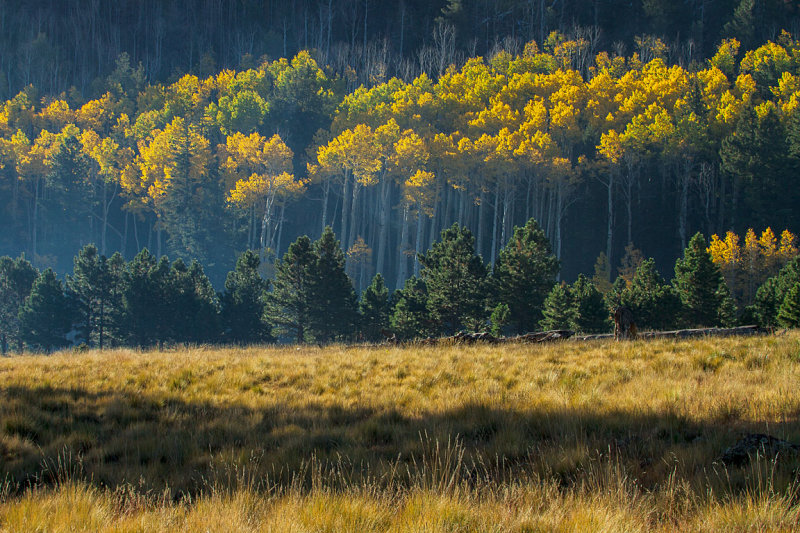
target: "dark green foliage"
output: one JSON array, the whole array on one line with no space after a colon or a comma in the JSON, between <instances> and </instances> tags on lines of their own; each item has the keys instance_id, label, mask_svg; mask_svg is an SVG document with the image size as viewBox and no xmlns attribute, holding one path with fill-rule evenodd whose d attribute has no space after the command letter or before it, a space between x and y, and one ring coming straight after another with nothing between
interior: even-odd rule
<instances>
[{"instance_id":1,"label":"dark green foliage","mask_svg":"<svg viewBox=\"0 0 800 533\"><path fill-rule=\"evenodd\" d=\"M405 281L403 289L395 292L395 303L390 321L391 330L396 334L398 338L404 340L427 337L433 334L430 316L427 305L428 299L427 287L422 279L412 277Z\"/></svg>"},{"instance_id":2,"label":"dark green foliage","mask_svg":"<svg viewBox=\"0 0 800 533\"><path fill-rule=\"evenodd\" d=\"M225 283L225 292L220 296L221 310L221 319L223 338L227 342L233 342L239 344L249 344L263 342L269 342L274 340L270 334L270 327L264 316L269 282L263 279L259 273L260 260L257 253L251 251L247 251L238 258L234 271L228 273Z\"/></svg>"},{"instance_id":3,"label":"dark green foliage","mask_svg":"<svg viewBox=\"0 0 800 533\"><path fill-rule=\"evenodd\" d=\"M498 301L507 304L511 313L510 318L518 333L534 330L542 316L542 304L555 283L555 278L559 268L559 262L552 252L550 241L534 219L530 219L523 228L516 227L510 241L500 252L493 271L493 279Z\"/></svg>"},{"instance_id":4,"label":"dark green foliage","mask_svg":"<svg viewBox=\"0 0 800 533\"><path fill-rule=\"evenodd\" d=\"M182 260L178 259L171 265L170 272L168 290L169 317L167 337L171 342L186 343L206 343L216 341L219 335L219 305L215 291L199 263L195 260L187 267Z\"/></svg>"},{"instance_id":5,"label":"dark green foliage","mask_svg":"<svg viewBox=\"0 0 800 533\"><path fill-rule=\"evenodd\" d=\"M795 120L791 121L787 132L774 108L770 106L762 117L758 117L752 105L748 105L741 112L735 130L722 141L720 152L720 167L733 181L732 200L735 220L744 220L753 227L793 227L798 221L795 207L798 200L797 188L794 183L797 169L797 144L799 123ZM770 80L769 84L777 83L777 74L774 80ZM768 87L764 86L764 90L771 91Z\"/></svg>"},{"instance_id":6,"label":"dark green foliage","mask_svg":"<svg viewBox=\"0 0 800 533\"><path fill-rule=\"evenodd\" d=\"M62 284L51 269L47 269L37 277L32 286L30 294L26 299L19 311L20 334L24 342L39 349L49 351L69 345L66 336L72 328L74 314L69 301L64 293Z\"/></svg>"},{"instance_id":7,"label":"dark green foliage","mask_svg":"<svg viewBox=\"0 0 800 533\"><path fill-rule=\"evenodd\" d=\"M566 329L574 328L578 318L578 313L570 292L570 288L563 282L554 286L544 301L543 318L540 322L540 326L543 330Z\"/></svg>"},{"instance_id":8,"label":"dark green foliage","mask_svg":"<svg viewBox=\"0 0 800 533\"><path fill-rule=\"evenodd\" d=\"M621 305L631 309L636 324L639 330L667 330L675 328L680 324L681 316L681 302L675 289L662 278L656 269L654 260L650 258L643 261L636 270L630 286L624 286L614 307ZM620 287L615 283L616 289Z\"/></svg>"},{"instance_id":9,"label":"dark green foliage","mask_svg":"<svg viewBox=\"0 0 800 533\"><path fill-rule=\"evenodd\" d=\"M287 334L293 338L295 342L302 343L309 339L311 334L312 290L314 284L313 277L316 261L311 241L307 236L301 236L295 242L291 244L281 260L277 261L272 291L268 295L266 309L266 314L268 321L278 328L279 332Z\"/></svg>"},{"instance_id":10,"label":"dark green foliage","mask_svg":"<svg viewBox=\"0 0 800 533\"><path fill-rule=\"evenodd\" d=\"M76 312L76 328L79 333L79 339L90 345L95 345L101 349L108 344L107 340L112 323L112 317L116 315L120 309L121 303L119 269L113 268L105 256L99 254L95 245L91 244L84 247L74 259L73 276L67 276L66 285L67 295L71 300ZM120 260L115 258L115 264Z\"/></svg>"},{"instance_id":11,"label":"dark green foliage","mask_svg":"<svg viewBox=\"0 0 800 533\"><path fill-rule=\"evenodd\" d=\"M22 340L20 335L19 312L23 303L30 293L32 286L38 275L36 269L22 256L15 259L5 256L0 258L0 354L6 355L9 345L16 343L18 350L22 350Z\"/></svg>"},{"instance_id":12,"label":"dark green foliage","mask_svg":"<svg viewBox=\"0 0 800 533\"><path fill-rule=\"evenodd\" d=\"M90 188L87 179L89 168L89 158L83 153L80 141L73 135L69 135L57 146L45 181L48 189L48 194L42 204L44 218L52 224L53 237L58 243L58 248L69 250L70 254L77 246L77 238L81 233L82 227L89 222L91 215Z\"/></svg>"},{"instance_id":13,"label":"dark green foliage","mask_svg":"<svg viewBox=\"0 0 800 533\"><path fill-rule=\"evenodd\" d=\"M173 295L170 290L170 265L166 256L158 260L145 248L127 264L123 276L122 298L124 310L118 326L118 335L133 345L144 347L162 343L169 337L172 321L171 312Z\"/></svg>"},{"instance_id":14,"label":"dark green foliage","mask_svg":"<svg viewBox=\"0 0 800 533\"><path fill-rule=\"evenodd\" d=\"M788 293L795 284L800 282L800 257L796 257L784 266L776 276L767 279L757 291L753 308L753 313L760 326L772 326L776 325L779 310Z\"/></svg>"},{"instance_id":15,"label":"dark green foliage","mask_svg":"<svg viewBox=\"0 0 800 533\"><path fill-rule=\"evenodd\" d=\"M577 314L572 326L577 331L587 333L600 333L608 331L612 327L609 318L610 314L603 296L597 289L592 281L581 274L576 281L570 288L570 295Z\"/></svg>"},{"instance_id":16,"label":"dark green foliage","mask_svg":"<svg viewBox=\"0 0 800 533\"><path fill-rule=\"evenodd\" d=\"M383 332L388 330L391 313L391 305L389 301L389 293L382 276L379 272L373 279L370 285L363 291L361 299L359 303L360 325L360 330L365 340L376 342L382 340L383 336Z\"/></svg>"},{"instance_id":17,"label":"dark green foliage","mask_svg":"<svg viewBox=\"0 0 800 533\"><path fill-rule=\"evenodd\" d=\"M479 330L486 314L487 270L481 258L475 254L474 237L467 228L455 224L442 232L440 242L435 243L425 255L420 256L420 262L423 266L421 277L427 286L428 294L428 310L438 332L451 334L463 329Z\"/></svg>"},{"instance_id":18,"label":"dark green foliage","mask_svg":"<svg viewBox=\"0 0 800 533\"><path fill-rule=\"evenodd\" d=\"M683 322L690 327L730 325L735 318L733 314L734 310L730 292L717 265L713 263L707 249L707 244L702 234L697 233L690 241L684 252L684 257L676 260L674 286L683 305Z\"/></svg>"},{"instance_id":19,"label":"dark green foliage","mask_svg":"<svg viewBox=\"0 0 800 533\"><path fill-rule=\"evenodd\" d=\"M798 282L790 289L783 301L778 314L778 322L783 326L787 328L795 328L800 327L800 282Z\"/></svg>"},{"instance_id":20,"label":"dark green foliage","mask_svg":"<svg viewBox=\"0 0 800 533\"><path fill-rule=\"evenodd\" d=\"M511 314L510 310L507 304L503 303L499 303L494 309L490 317L491 333L495 336L501 336L506 325L510 322Z\"/></svg>"},{"instance_id":21,"label":"dark green foliage","mask_svg":"<svg viewBox=\"0 0 800 533\"><path fill-rule=\"evenodd\" d=\"M317 342L327 342L352 336L357 322L357 299L352 282L345 272L345 258L339 243L330 227L326 227L321 236L313 245L315 260L312 272L312 284L311 288L312 302L310 309L311 325Z\"/></svg>"}]
</instances>

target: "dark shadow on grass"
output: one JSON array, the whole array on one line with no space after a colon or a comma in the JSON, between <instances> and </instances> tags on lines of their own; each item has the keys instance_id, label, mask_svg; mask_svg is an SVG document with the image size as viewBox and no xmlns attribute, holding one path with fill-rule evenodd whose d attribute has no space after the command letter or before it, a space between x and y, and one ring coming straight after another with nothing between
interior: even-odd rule
<instances>
[{"instance_id":1,"label":"dark shadow on grass","mask_svg":"<svg viewBox=\"0 0 800 533\"><path fill-rule=\"evenodd\" d=\"M583 480L592 466L613 460L645 487L658 487L676 467L680 475L700 478L716 467L713 461L744 432L767 432L793 442L800 441L797 414L780 424L753 424L740 421L736 412L724 412L712 420L692 421L676 413L654 413L560 409L511 410L472 404L454 410L411 417L391 407L382 408L277 404L258 410L245 406L187 402L176 396L154 397L127 392L93 392L77 389L11 387L0 392L0 473L20 490L33 484L52 485L67 476L78 476L98 486L113 487L128 483L143 491L163 491L166 486L176 495L197 493L211 486L229 489L265 478L278 485L297 483L308 487L323 470L343 483L368 475L379 479L399 463L418 469L442 448L457 446L465 454L460 477L508 481L523 471L554 477L567 487ZM798 465L796 460L784 467L788 477Z\"/></svg>"}]
</instances>

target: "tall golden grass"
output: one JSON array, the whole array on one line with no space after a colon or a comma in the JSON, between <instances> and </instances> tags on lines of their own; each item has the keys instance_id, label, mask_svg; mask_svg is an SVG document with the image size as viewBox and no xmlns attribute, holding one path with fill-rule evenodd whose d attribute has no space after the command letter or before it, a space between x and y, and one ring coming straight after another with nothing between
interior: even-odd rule
<instances>
[{"instance_id":1,"label":"tall golden grass","mask_svg":"<svg viewBox=\"0 0 800 533\"><path fill-rule=\"evenodd\" d=\"M16 357L0 360L0 459L5 477L0 494L0 529L15 531L516 531L791 531L800 529L800 460L795 456L755 457L745 466L723 466L717 458L744 433L765 433L800 443L800 333L778 337L578 343L570 342L548 345L404 347L179 348L158 352L114 351Z\"/></svg>"}]
</instances>

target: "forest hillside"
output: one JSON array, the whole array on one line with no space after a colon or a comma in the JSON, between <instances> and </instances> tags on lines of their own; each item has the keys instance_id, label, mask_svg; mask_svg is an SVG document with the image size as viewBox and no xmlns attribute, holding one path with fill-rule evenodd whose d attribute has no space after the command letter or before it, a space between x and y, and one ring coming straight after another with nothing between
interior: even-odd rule
<instances>
[{"instance_id":1,"label":"forest hillside","mask_svg":"<svg viewBox=\"0 0 800 533\"><path fill-rule=\"evenodd\" d=\"M360 292L378 272L393 289L422 268L418 259L454 221L473 230L478 254L493 265L516 227L535 217L552 243L566 280L591 271L600 253L613 273L631 245L667 271L694 233L715 234L799 230L796 180L800 149L800 45L793 35L798 15L792 2L744 0L740 2L613 2L398 2L388 7L376 1L225 4L211 1L86 3L79 0L52 5L3 3L2 81L0 119L0 254L25 255L37 267L67 272L78 249L94 242L104 256L119 250L129 260L145 247L155 254L200 261L217 287L245 249L261 250L262 264L271 265L299 235L319 236L328 224L336 231L346 255L347 269ZM80 46L66 39L66 27L80 39Z\"/></svg>"}]
</instances>

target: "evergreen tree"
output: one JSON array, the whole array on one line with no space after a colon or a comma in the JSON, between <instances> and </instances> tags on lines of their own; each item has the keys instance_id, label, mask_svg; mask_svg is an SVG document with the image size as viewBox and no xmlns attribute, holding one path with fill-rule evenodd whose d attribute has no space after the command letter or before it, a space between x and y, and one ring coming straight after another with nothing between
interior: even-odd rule
<instances>
[{"instance_id":1,"label":"evergreen tree","mask_svg":"<svg viewBox=\"0 0 800 533\"><path fill-rule=\"evenodd\" d=\"M523 228L516 227L510 241L500 252L493 271L493 279L498 301L507 304L511 313L511 319L519 334L535 329L542 316L541 312L543 303L554 284L559 267L558 259L553 255L551 245L544 232L534 219L530 219Z\"/></svg>"},{"instance_id":2,"label":"evergreen tree","mask_svg":"<svg viewBox=\"0 0 800 533\"><path fill-rule=\"evenodd\" d=\"M168 259L163 256L159 261L145 248L128 263L123 274L122 300L123 304L123 312L119 325L118 334L134 345L144 347L163 343L169 336L173 323L172 314L174 296L170 282L170 267Z\"/></svg>"},{"instance_id":3,"label":"evergreen tree","mask_svg":"<svg viewBox=\"0 0 800 533\"><path fill-rule=\"evenodd\" d=\"M336 339L351 336L354 332L357 320L357 298L352 282L345 272L345 258L339 243L330 227L326 227L321 236L313 245L315 260L312 272L312 283L311 288L312 304L310 310L311 325L317 342L329 342Z\"/></svg>"},{"instance_id":4,"label":"evergreen tree","mask_svg":"<svg viewBox=\"0 0 800 533\"><path fill-rule=\"evenodd\" d=\"M80 141L74 134L69 134L57 145L51 159L50 169L45 179L50 193L43 203L48 217L53 224L57 243L65 247L70 253L74 253L73 245L83 226L91 215L91 195L87 178L89 166L88 157L83 153Z\"/></svg>"},{"instance_id":5,"label":"evergreen tree","mask_svg":"<svg viewBox=\"0 0 800 533\"><path fill-rule=\"evenodd\" d=\"M170 269L168 292L170 294L168 315L170 320L166 338L160 339L183 343L205 343L216 341L219 335L219 306L216 294L209 280L198 262L194 260L188 267L181 259L177 259L172 265Z\"/></svg>"},{"instance_id":6,"label":"evergreen tree","mask_svg":"<svg viewBox=\"0 0 800 533\"><path fill-rule=\"evenodd\" d=\"M683 322L691 327L726 325L730 324L734 317L730 315L733 310L730 293L718 266L713 262L707 248L707 244L702 234L697 233L690 241L684 252L684 256L676 261L675 270L674 286L683 305Z\"/></svg>"},{"instance_id":7,"label":"evergreen tree","mask_svg":"<svg viewBox=\"0 0 800 533\"><path fill-rule=\"evenodd\" d=\"M257 253L250 251L245 251L238 259L234 270L228 273L225 283L225 292L220 296L221 306L221 317L223 336L226 341L241 344L249 344L263 342L270 342L274 340L270 333L270 327L265 318L266 301L269 282L263 279L259 273L260 260Z\"/></svg>"},{"instance_id":8,"label":"evergreen tree","mask_svg":"<svg viewBox=\"0 0 800 533\"><path fill-rule=\"evenodd\" d=\"M507 304L503 303L499 303L494 309L490 317L491 334L497 337L501 336L506 325L510 322L511 313Z\"/></svg>"},{"instance_id":9,"label":"evergreen tree","mask_svg":"<svg viewBox=\"0 0 800 533\"><path fill-rule=\"evenodd\" d=\"M475 252L473 234L465 227L456 224L442 232L440 242L435 243L426 254L420 256L420 262L423 266L421 277L425 283L428 291L428 308L431 318L436 326L436 333L453 333L464 328L479 330L485 317L487 282L487 272L482 260Z\"/></svg>"},{"instance_id":10,"label":"evergreen tree","mask_svg":"<svg viewBox=\"0 0 800 533\"><path fill-rule=\"evenodd\" d=\"M677 326L681 315L681 302L674 288L665 282L656 269L654 260L650 258L643 261L636 270L630 285L622 294L620 304L631 309L638 329L668 330Z\"/></svg>"},{"instance_id":11,"label":"evergreen tree","mask_svg":"<svg viewBox=\"0 0 800 533\"><path fill-rule=\"evenodd\" d=\"M800 282L798 282L788 292L780 308L778 315L778 322L783 326L787 328L795 328L800 327Z\"/></svg>"},{"instance_id":12,"label":"evergreen tree","mask_svg":"<svg viewBox=\"0 0 800 533\"><path fill-rule=\"evenodd\" d=\"M30 293L32 286L38 275L36 269L23 256L15 259L5 256L0 258L0 354L5 355L9 345L16 344L19 351L22 351L22 339L20 335L19 312L22 305Z\"/></svg>"},{"instance_id":13,"label":"evergreen tree","mask_svg":"<svg viewBox=\"0 0 800 533\"><path fill-rule=\"evenodd\" d=\"M73 314L69 301L65 295L61 281L57 279L53 271L48 268L37 277L33 284L30 294L26 299L19 312L20 331L23 341L31 345L48 352L54 349L67 346L70 342L65 338L72 328L73 320Z\"/></svg>"},{"instance_id":14,"label":"evergreen tree","mask_svg":"<svg viewBox=\"0 0 800 533\"><path fill-rule=\"evenodd\" d=\"M796 257L784 266L776 276L767 279L757 291L753 308L753 313L761 326L773 326L777 323L778 313L788 293L795 284L800 283L800 257Z\"/></svg>"},{"instance_id":15,"label":"evergreen tree","mask_svg":"<svg viewBox=\"0 0 800 533\"><path fill-rule=\"evenodd\" d=\"M576 317L571 327L578 331L586 333L599 333L608 331L611 326L609 319L609 311L605 304L603 296L597 289L591 280L581 274L569 290L571 294L576 313Z\"/></svg>"},{"instance_id":16,"label":"evergreen tree","mask_svg":"<svg viewBox=\"0 0 800 533\"><path fill-rule=\"evenodd\" d=\"M570 288L563 282L554 286L544 301L543 318L540 322L540 327L545 330L566 329L574 328L578 318L578 313L572 297Z\"/></svg>"},{"instance_id":17,"label":"evergreen tree","mask_svg":"<svg viewBox=\"0 0 800 533\"><path fill-rule=\"evenodd\" d=\"M289 247L283 258L276 263L275 274L272 291L268 295L266 309L266 316L269 322L275 325L280 332L284 332L292 336L297 343L302 343L309 339L311 334L311 317L313 301L312 290L314 283L313 279L316 260L311 241L307 236L301 236L293 243Z\"/></svg>"},{"instance_id":18,"label":"evergreen tree","mask_svg":"<svg viewBox=\"0 0 800 533\"><path fill-rule=\"evenodd\" d=\"M359 308L361 331L366 340L375 342L382 340L382 332L388 329L391 312L388 289L386 287L382 276L379 272L373 279L370 285L363 291L361 299L359 303Z\"/></svg>"},{"instance_id":19,"label":"evergreen tree","mask_svg":"<svg viewBox=\"0 0 800 533\"><path fill-rule=\"evenodd\" d=\"M433 333L431 319L427 304L428 300L428 293L424 281L415 277L407 279L402 290L396 292L396 302L394 306L390 321L391 328L398 338L404 340L430 337Z\"/></svg>"},{"instance_id":20,"label":"evergreen tree","mask_svg":"<svg viewBox=\"0 0 800 533\"><path fill-rule=\"evenodd\" d=\"M623 305L627 306L629 297L626 294L628 290L627 282L620 276L618 276L611 285L610 290L606 293L604 298L608 309L612 311L618 307Z\"/></svg>"},{"instance_id":21,"label":"evergreen tree","mask_svg":"<svg viewBox=\"0 0 800 533\"><path fill-rule=\"evenodd\" d=\"M89 344L96 344L102 350L106 344L111 318L120 303L115 290L118 283L106 257L99 254L95 245L89 244L84 247L74 259L73 276L67 276L66 285L67 295L71 300L76 312L76 325L81 339Z\"/></svg>"}]
</instances>

